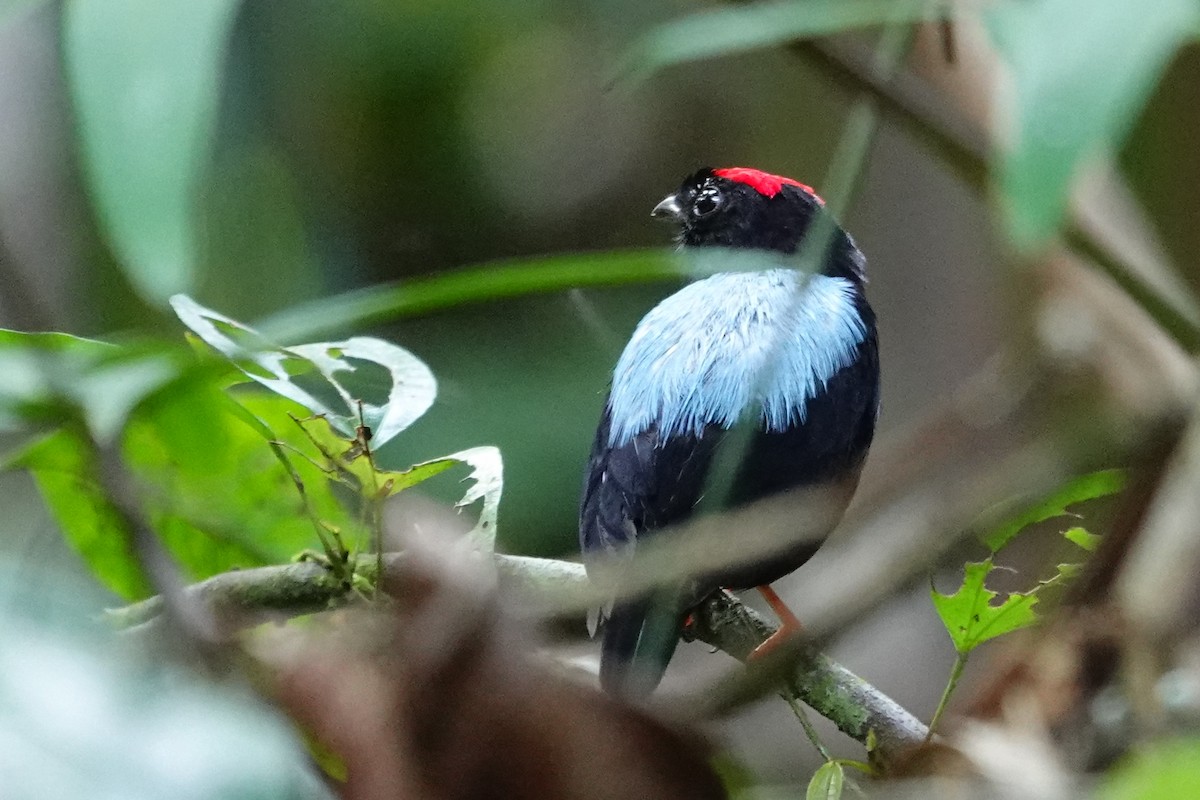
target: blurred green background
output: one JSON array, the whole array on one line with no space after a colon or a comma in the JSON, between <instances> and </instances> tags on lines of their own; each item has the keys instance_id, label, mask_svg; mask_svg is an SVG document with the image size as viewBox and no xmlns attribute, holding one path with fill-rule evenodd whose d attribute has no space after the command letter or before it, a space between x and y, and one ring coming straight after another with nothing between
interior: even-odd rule
<instances>
[{"instance_id":1,"label":"blurred green background","mask_svg":"<svg viewBox=\"0 0 1200 800\"><path fill-rule=\"evenodd\" d=\"M159 300L175 285L209 307L250 323L300 303L383 282L398 282L498 260L669 245L670 231L650 221L649 210L699 166L748 165L795 177L822 191L858 97L809 62L777 46L689 61L630 79L619 71L632 47L657 26L711 7L682 2L446 0L250 3L209 0L186 8L149 0L0 2L0 326L114 338L147 334L179 339L183 329ZM372 333L398 343L426 361L440 382L440 398L429 413L381 453L385 465L398 467L476 445L499 445L506 465L499 544L510 551L542 555L572 554L579 483L612 364L636 321L677 282L604 289L572 289L322 334ZM1004 343L1019 343L1038 284L1011 242L996 184L975 185L885 113L871 147L842 221L869 257L870 296L880 319L884 380L880 440L886 442L938 405ZM1200 124L1200 58L1193 29L1180 28L1153 41L1190 43L1177 52L1165 43L1095 137L1064 156L1066 166L1113 152L1185 290L1195 288L1200 270L1200 164L1191 141ZM1060 13L1015 39L1060 55L1088 84L1109 86L1129 64L1093 42L1112 31L1066 25L1091 5L1070 0L995 5ZM0 547L29 558L73 560L51 529L24 475L0 477ZM949 660L930 609L896 642L895 609L867 623L850 650L891 632L890 661ZM869 676L916 711L932 707L939 686L914 668ZM924 25L913 58L917 71L940 58L937 31ZM758 742L756 753L783 771L795 745ZM1050 83L1055 111L1085 118L1069 101L1076 86ZM174 106L180 91L195 93L194 120ZM1096 17L1121 22L1120 3L1106 3ZM875 29L850 39L871 49Z\"/></svg>"},{"instance_id":2,"label":"blurred green background","mask_svg":"<svg viewBox=\"0 0 1200 800\"><path fill-rule=\"evenodd\" d=\"M649 220L649 208L699 165L750 164L821 185L852 97L784 52L767 50L677 66L639 82L613 82L624 54L652 26L695 9L683 3L371 2L248 4L236 9L227 50L221 57L211 162L200 170L194 205L196 299L236 318L252 320L302 300L494 259L639 246L668 246L670 232ZM383 455L398 465L486 442L502 447L507 478L500 539L510 549L547 555L572 550L577 485L612 363L635 321L673 285L574 292L494 303L375 329L428 361L442 385L435 410ZM175 335L180 326L138 298L89 197L77 134L88 132L64 82L78 56L55 39L67 8L47 2L6 23L0 125L0 197L5 272L15 290L4 295L3 324L104 336L132 329ZM927 402L913 388L945 385L981 359L994 333L989 225L980 202L887 125L868 165L862 196L845 221L871 259L872 297L882 317L887 379L884 430L910 417ZM109 49L154 32L133 27L110 32Z\"/></svg>"}]
</instances>

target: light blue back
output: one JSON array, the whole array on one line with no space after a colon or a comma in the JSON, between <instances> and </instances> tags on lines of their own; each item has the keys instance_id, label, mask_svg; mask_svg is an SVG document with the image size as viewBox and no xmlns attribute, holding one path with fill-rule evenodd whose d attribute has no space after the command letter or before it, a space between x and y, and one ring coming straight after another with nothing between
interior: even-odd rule
<instances>
[{"instance_id":1,"label":"light blue back","mask_svg":"<svg viewBox=\"0 0 1200 800\"><path fill-rule=\"evenodd\" d=\"M611 414L610 447L623 445L655 423L663 435L700 434L709 423L731 428L748 409L761 406L762 423L768 431L781 431L804 420L806 405L840 369L850 364L867 331L854 305L854 286L846 279L779 269L767 271L718 274L690 285L665 299L641 320L615 368L609 404Z\"/></svg>"}]
</instances>

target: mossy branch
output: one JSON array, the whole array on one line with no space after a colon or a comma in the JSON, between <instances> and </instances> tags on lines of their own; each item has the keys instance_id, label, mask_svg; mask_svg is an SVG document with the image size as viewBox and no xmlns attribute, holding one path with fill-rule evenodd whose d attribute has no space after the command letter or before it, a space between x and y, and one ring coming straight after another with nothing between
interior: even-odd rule
<instances>
[{"instance_id":1,"label":"mossy branch","mask_svg":"<svg viewBox=\"0 0 1200 800\"><path fill-rule=\"evenodd\" d=\"M802 648L787 666L791 674L784 679L793 686L795 696L835 723L844 732L865 745L872 743L874 757L884 765L902 750L921 744L927 733L926 727L900 705L814 648ZM344 605L357 595L320 563L309 561L223 573L185 588L184 599L207 605L216 615L235 624L248 624L277 615L293 616ZM563 561L496 554L496 563L502 586L543 609L576 605L589 594L586 572L580 564ZM773 626L734 597L720 592L708 600L695 615L695 623L689 630L691 635L741 660L774 631ZM122 630L156 625L162 610L162 599L155 597L106 612L107 620ZM402 580L402 554L387 554L383 560L387 580ZM361 557L356 566L361 575L374 580L375 558Z\"/></svg>"}]
</instances>

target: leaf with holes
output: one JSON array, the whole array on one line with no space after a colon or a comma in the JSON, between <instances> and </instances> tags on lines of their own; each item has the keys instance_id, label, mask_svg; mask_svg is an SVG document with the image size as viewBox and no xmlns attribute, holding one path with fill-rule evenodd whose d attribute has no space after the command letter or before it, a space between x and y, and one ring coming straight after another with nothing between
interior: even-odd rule
<instances>
[{"instance_id":1,"label":"leaf with holes","mask_svg":"<svg viewBox=\"0 0 1200 800\"><path fill-rule=\"evenodd\" d=\"M483 501L477 522L470 534L479 548L484 552L490 553L494 551L498 511L503 485L502 457L498 448L491 446L480 446L458 452L422 465L417 465L414 469L442 462L462 463L471 467L473 471L463 480L473 482L464 495L456 504L456 508L462 509L478 501Z\"/></svg>"},{"instance_id":2,"label":"leaf with holes","mask_svg":"<svg viewBox=\"0 0 1200 800\"><path fill-rule=\"evenodd\" d=\"M1039 600L1034 592L1010 594L998 603L994 602L1000 595L985 586L986 577L994 570L994 563L989 559L983 562L965 564L965 581L954 594L947 595L930 588L933 603L959 654L967 654L984 641L1035 624L1038 620L1034 608Z\"/></svg>"},{"instance_id":3,"label":"leaf with holes","mask_svg":"<svg viewBox=\"0 0 1200 800\"><path fill-rule=\"evenodd\" d=\"M184 295L176 295L170 301L180 320L200 338L238 366L249 378L318 415L323 415L341 434L354 439L361 420L370 430L374 446L382 445L407 428L427 411L436 397L436 380L426 365L409 351L378 339L358 336L339 342L314 343L282 348L265 341L255 330L237 321L205 308Z\"/></svg>"},{"instance_id":4,"label":"leaf with holes","mask_svg":"<svg viewBox=\"0 0 1200 800\"><path fill-rule=\"evenodd\" d=\"M1090 473L1073 479L1026 509L1015 515L981 537L981 541L995 554L1027 527L1036 523L1062 516L1068 515L1068 506L1115 494L1122 490L1126 481L1126 472L1117 468Z\"/></svg>"}]
</instances>

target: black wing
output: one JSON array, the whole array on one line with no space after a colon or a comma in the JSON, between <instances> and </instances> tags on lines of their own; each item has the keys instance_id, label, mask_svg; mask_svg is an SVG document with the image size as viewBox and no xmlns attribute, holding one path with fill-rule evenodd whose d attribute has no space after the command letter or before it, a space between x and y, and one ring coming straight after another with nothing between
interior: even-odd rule
<instances>
[{"instance_id":1,"label":"black wing","mask_svg":"<svg viewBox=\"0 0 1200 800\"><path fill-rule=\"evenodd\" d=\"M598 560L631 556L639 539L689 516L703 492L705 478L721 432L713 425L700 436L676 436L663 440L655 428L648 429L623 445L609 446L610 413L606 402L590 457L580 509L580 542L585 561L594 567ZM686 608L668 591L623 598L605 614L601 661L601 683L608 691L635 696L647 694L657 685L676 647Z\"/></svg>"},{"instance_id":2,"label":"black wing","mask_svg":"<svg viewBox=\"0 0 1200 800\"><path fill-rule=\"evenodd\" d=\"M687 518L700 498L713 453L722 432L715 426L710 426L702 436L678 435L663 440L654 426L618 447L609 446L610 412L606 401L593 445L584 482L580 512L580 545L586 561L595 556L628 554L639 537Z\"/></svg>"}]
</instances>

